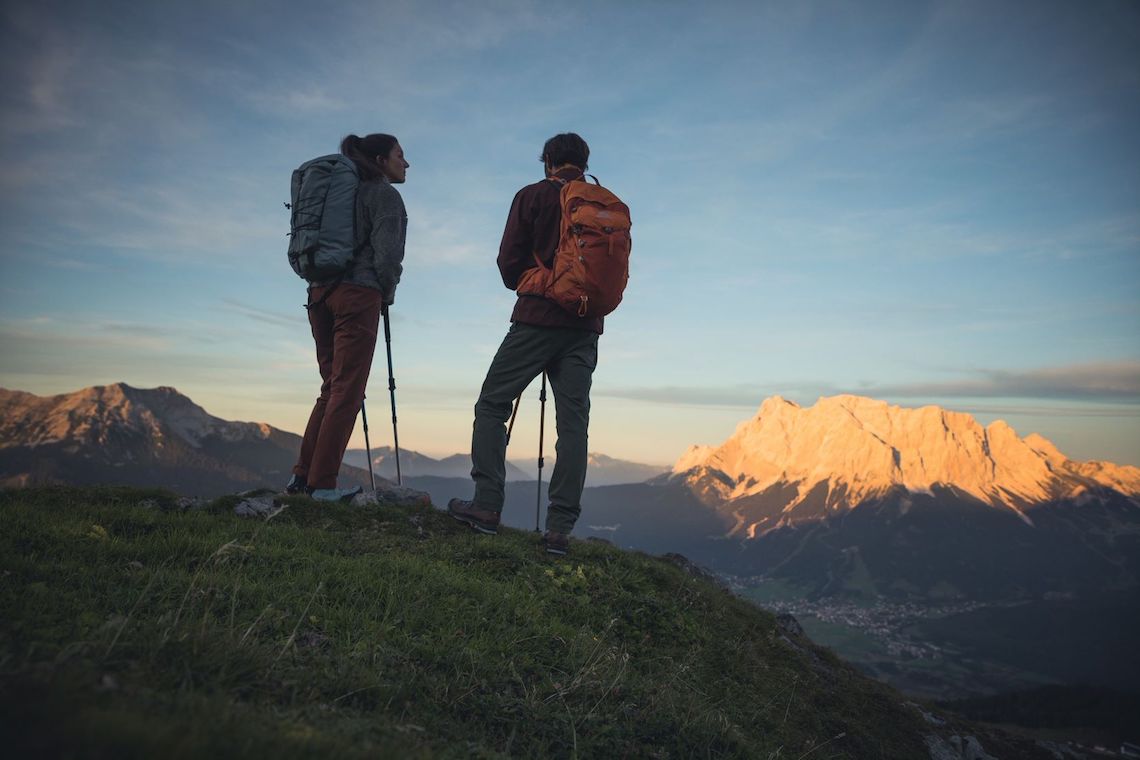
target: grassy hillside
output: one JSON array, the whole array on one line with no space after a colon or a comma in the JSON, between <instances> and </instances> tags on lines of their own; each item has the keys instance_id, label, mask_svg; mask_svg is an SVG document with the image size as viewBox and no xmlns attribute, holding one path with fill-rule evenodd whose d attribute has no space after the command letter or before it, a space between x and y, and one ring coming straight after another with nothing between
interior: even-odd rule
<instances>
[{"instance_id":1,"label":"grassy hillside","mask_svg":"<svg viewBox=\"0 0 1140 760\"><path fill-rule=\"evenodd\" d=\"M60 488L0 492L0 741L11 751L90 756L204 756L587 757L923 758L932 734L978 733L973 727L931 725L897 693L864 677L801 637L784 633L772 616L665 561L596 543L575 543L564 560L545 556L534 533L508 530L496 537L477 535L435 510L318 505L304 496L282 500L285 508L270 519L235 517L236 496L193 509L179 509L175 495L159 491ZM986 749L1003 758L1037 756L985 736Z\"/></svg>"}]
</instances>

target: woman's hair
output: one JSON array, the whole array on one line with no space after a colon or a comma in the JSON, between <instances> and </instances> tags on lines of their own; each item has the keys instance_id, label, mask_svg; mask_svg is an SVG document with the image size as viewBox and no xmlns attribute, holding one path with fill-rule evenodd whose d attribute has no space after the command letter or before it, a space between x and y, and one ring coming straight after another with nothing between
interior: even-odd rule
<instances>
[{"instance_id":1,"label":"woman's hair","mask_svg":"<svg viewBox=\"0 0 1140 760\"><path fill-rule=\"evenodd\" d=\"M392 149L398 142L397 138L391 135L380 133L373 133L362 138L354 134L347 135L340 143L340 153L352 160L357 167L361 180L365 181L379 179L383 174L375 159L377 156L388 157Z\"/></svg>"},{"instance_id":2,"label":"woman's hair","mask_svg":"<svg viewBox=\"0 0 1140 760\"><path fill-rule=\"evenodd\" d=\"M554 167L570 164L584 170L588 169L589 148L585 140L575 133L563 133L550 138L544 145L540 160Z\"/></svg>"}]
</instances>

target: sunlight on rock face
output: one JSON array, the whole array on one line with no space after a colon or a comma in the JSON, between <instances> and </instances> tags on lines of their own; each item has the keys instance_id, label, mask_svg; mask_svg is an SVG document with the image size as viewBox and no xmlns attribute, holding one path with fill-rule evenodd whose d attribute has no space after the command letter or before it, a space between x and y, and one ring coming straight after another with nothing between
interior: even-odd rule
<instances>
[{"instance_id":1,"label":"sunlight on rock face","mask_svg":"<svg viewBox=\"0 0 1140 760\"><path fill-rule=\"evenodd\" d=\"M900 485L915 494L930 494L935 486L952 486L990 505L1014 509L1028 522L1024 505L1075 494L1088 487L1107 486L1128 494L1140 494L1140 468L1097 462L1080 463L1068 459L1049 441L1036 433L1023 439L1006 423L999 420L983 428L972 416L931 406L910 410L865 397L843 395L820 399L814 407L802 408L777 396L765 400L755 417L740 424L733 435L718 447L691 447L676 463L672 472L687 479L708 481L700 490L726 501L760 493L780 483L796 484L784 512L789 512L821 483L838 509L840 500L850 505ZM746 530L750 537L756 533L756 524ZM831 498L842 487L842 499Z\"/></svg>"}]
</instances>

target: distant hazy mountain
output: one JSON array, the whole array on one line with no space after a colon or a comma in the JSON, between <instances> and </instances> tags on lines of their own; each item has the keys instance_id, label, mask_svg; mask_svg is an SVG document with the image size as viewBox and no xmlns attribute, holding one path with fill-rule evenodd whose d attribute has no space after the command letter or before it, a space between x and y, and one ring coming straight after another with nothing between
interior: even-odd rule
<instances>
[{"instance_id":1,"label":"distant hazy mountain","mask_svg":"<svg viewBox=\"0 0 1140 760\"><path fill-rule=\"evenodd\" d=\"M586 484L590 487L643 482L669 472L669 467L649 465L617 459L596 452L589 455ZM470 478L471 460L469 454L456 454L440 459L434 459L414 451L400 449L400 472L403 477ZM506 462L507 482L532 481L537 479L537 460L528 461L517 460ZM394 449L384 446L372 450L375 473L393 480L396 475ZM361 468L367 468L367 453L360 449L346 451L345 461ZM543 477L545 481L549 478L556 460L552 456L544 460Z\"/></svg>"},{"instance_id":2,"label":"distant hazy mountain","mask_svg":"<svg viewBox=\"0 0 1140 760\"><path fill-rule=\"evenodd\" d=\"M795 580L821 594L857 594L920 598L978 598L1136 588L1140 583L1140 469L1107 463L1071 461L1040 435L1021 439L1002 421L983 428L971 416L931 407L904 409L854 395L823 399L806 409L780 398L769 399L719 447L693 447L680 458L670 474L617 494L605 489L590 490L583 521L605 529L592 531L628 545L651 545L683 523L692 528L674 548L721 570Z\"/></svg>"},{"instance_id":3,"label":"distant hazy mountain","mask_svg":"<svg viewBox=\"0 0 1140 760\"><path fill-rule=\"evenodd\" d=\"M139 389L121 383L47 397L0 389L0 487L57 483L76 484L110 483L166 487L188 495L214 495L258 487L282 487L288 480L300 446L300 437L261 423L226 421L211 415L173 388ZM353 468L342 468L341 482L365 484L368 475Z\"/></svg>"},{"instance_id":4,"label":"distant hazy mountain","mask_svg":"<svg viewBox=\"0 0 1140 760\"><path fill-rule=\"evenodd\" d=\"M596 452L589 454L586 485L591 486L603 486L642 483L670 471L668 467L642 464L613 458Z\"/></svg>"},{"instance_id":5,"label":"distant hazy mountain","mask_svg":"<svg viewBox=\"0 0 1140 760\"><path fill-rule=\"evenodd\" d=\"M399 456L400 472L402 477L470 478L471 462L469 455L457 454L440 459L435 459L412 450L401 448ZM396 476L396 461L394 448L387 446L372 449L373 470L376 474L394 480ZM344 461L360 468L367 468L367 452L362 449L351 449L346 452ZM508 461L507 466L507 481L526 480L528 476Z\"/></svg>"},{"instance_id":6,"label":"distant hazy mountain","mask_svg":"<svg viewBox=\"0 0 1140 760\"><path fill-rule=\"evenodd\" d=\"M638 483L642 483L671 471L669 467L650 465L624 460L616 459L597 452L590 452L588 456L588 463L586 477L586 487L594 487ZM534 481L537 477L537 459L527 461L515 460L513 464L523 475L520 479ZM548 481L556 460L554 456L547 456L544 461L543 478ZM508 476L508 480L516 479Z\"/></svg>"}]
</instances>

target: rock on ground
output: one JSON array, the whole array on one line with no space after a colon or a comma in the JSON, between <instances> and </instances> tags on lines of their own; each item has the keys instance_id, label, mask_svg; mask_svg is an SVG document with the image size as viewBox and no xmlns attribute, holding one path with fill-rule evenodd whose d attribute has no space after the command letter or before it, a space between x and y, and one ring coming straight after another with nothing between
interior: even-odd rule
<instances>
[{"instance_id":1,"label":"rock on ground","mask_svg":"<svg viewBox=\"0 0 1140 760\"><path fill-rule=\"evenodd\" d=\"M998 760L986 752L978 740L974 736L961 737L956 735L946 738L934 735L928 735L925 740L931 760Z\"/></svg>"},{"instance_id":2,"label":"rock on ground","mask_svg":"<svg viewBox=\"0 0 1140 760\"><path fill-rule=\"evenodd\" d=\"M426 492L401 486L382 478L377 478L376 490L366 490L352 499L351 504L358 507L379 504L393 504L404 507L414 507L418 506L431 507L432 503L430 495Z\"/></svg>"},{"instance_id":3,"label":"rock on ground","mask_svg":"<svg viewBox=\"0 0 1140 760\"><path fill-rule=\"evenodd\" d=\"M246 517L264 517L268 519L279 513L284 507L273 494L246 498L235 506L235 515Z\"/></svg>"}]
</instances>

